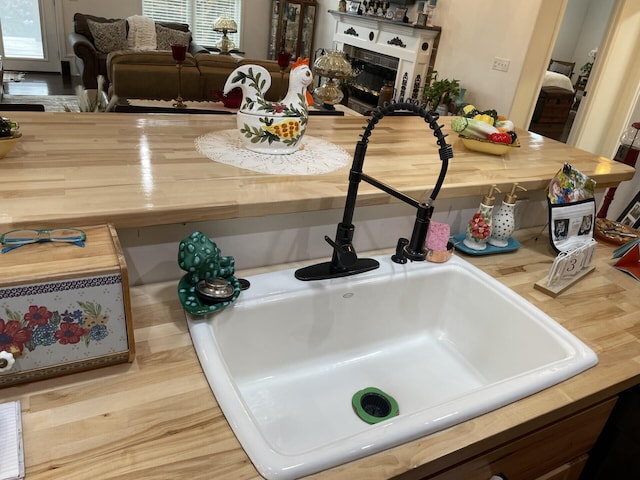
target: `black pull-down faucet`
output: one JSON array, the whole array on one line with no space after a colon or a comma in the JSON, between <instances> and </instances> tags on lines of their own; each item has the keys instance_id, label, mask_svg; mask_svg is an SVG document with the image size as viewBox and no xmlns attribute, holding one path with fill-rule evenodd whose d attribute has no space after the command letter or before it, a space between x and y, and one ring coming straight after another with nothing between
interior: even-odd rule
<instances>
[{"instance_id":1,"label":"black pull-down faucet","mask_svg":"<svg viewBox=\"0 0 640 480\"><path fill-rule=\"evenodd\" d=\"M378 268L379 264L375 259L358 257L352 243L355 228L352 222L355 209L359 183L362 180L402 201L416 208L417 212L413 230L410 240L400 238L392 260L398 263L406 263L408 259L414 261L421 261L425 259L426 254L424 245L433 209L433 204L439 192L447 172L449 158L453 158L452 146L447 144L441 126L436 123L439 117L434 111L427 111L423 105L411 102L394 102L377 108L374 112L357 144L349 177L349 186L342 221L338 225L334 241L325 235L325 240L334 248L331 261L305 267L295 271L295 278L306 281L333 278L357 274ZM373 130L378 122L387 115L396 111L411 111L423 117L433 131L439 147L439 156L442 163L440 173L429 199L425 202L420 202L409 196L364 173L363 166L368 142Z\"/></svg>"}]
</instances>

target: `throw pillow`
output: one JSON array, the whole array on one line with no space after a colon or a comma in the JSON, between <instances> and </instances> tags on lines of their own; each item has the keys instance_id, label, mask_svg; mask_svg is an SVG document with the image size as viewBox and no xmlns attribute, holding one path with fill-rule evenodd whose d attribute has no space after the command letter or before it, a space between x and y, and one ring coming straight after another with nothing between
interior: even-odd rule
<instances>
[{"instance_id":1,"label":"throw pillow","mask_svg":"<svg viewBox=\"0 0 640 480\"><path fill-rule=\"evenodd\" d=\"M117 50L127 49L126 26L126 22L124 19L106 23L98 22L88 19L87 22L92 35L94 38L94 42L97 50L103 53L108 53Z\"/></svg>"},{"instance_id":2,"label":"throw pillow","mask_svg":"<svg viewBox=\"0 0 640 480\"><path fill-rule=\"evenodd\" d=\"M553 61L550 66L548 70L568 76L570 76L572 71L572 67L568 65L564 65Z\"/></svg>"},{"instance_id":3,"label":"throw pillow","mask_svg":"<svg viewBox=\"0 0 640 480\"><path fill-rule=\"evenodd\" d=\"M191 37L191 32L184 32L166 27L156 24L156 30L157 50L170 50L172 44L189 45Z\"/></svg>"}]
</instances>

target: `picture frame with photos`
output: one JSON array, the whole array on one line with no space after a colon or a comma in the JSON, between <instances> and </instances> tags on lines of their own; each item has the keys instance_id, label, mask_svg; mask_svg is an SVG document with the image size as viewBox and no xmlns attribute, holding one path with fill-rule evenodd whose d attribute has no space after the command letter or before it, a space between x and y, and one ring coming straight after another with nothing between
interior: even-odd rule
<instances>
[{"instance_id":1,"label":"picture frame with photos","mask_svg":"<svg viewBox=\"0 0 640 480\"><path fill-rule=\"evenodd\" d=\"M404 19L406 15L408 8L396 7L395 12L393 19L394 21L398 21L402 22Z\"/></svg>"},{"instance_id":2,"label":"picture frame with photos","mask_svg":"<svg viewBox=\"0 0 640 480\"><path fill-rule=\"evenodd\" d=\"M638 192L629 204L618 218L618 221L622 224L636 229L640 228L640 192Z\"/></svg>"},{"instance_id":3,"label":"picture frame with photos","mask_svg":"<svg viewBox=\"0 0 640 480\"><path fill-rule=\"evenodd\" d=\"M420 26L425 27L427 22L427 18L428 18L427 14L422 12L418 12L417 19L415 23L416 26Z\"/></svg>"}]
</instances>

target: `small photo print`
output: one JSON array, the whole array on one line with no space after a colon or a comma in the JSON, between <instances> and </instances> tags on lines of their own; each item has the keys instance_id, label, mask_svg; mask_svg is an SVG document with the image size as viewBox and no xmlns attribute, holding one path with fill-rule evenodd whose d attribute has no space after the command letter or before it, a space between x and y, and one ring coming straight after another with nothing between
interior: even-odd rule
<instances>
[{"instance_id":1,"label":"small photo print","mask_svg":"<svg viewBox=\"0 0 640 480\"><path fill-rule=\"evenodd\" d=\"M558 219L554 221L554 228L553 232L555 240L561 240L566 239L568 235L569 225L569 219Z\"/></svg>"},{"instance_id":2,"label":"small photo print","mask_svg":"<svg viewBox=\"0 0 640 480\"><path fill-rule=\"evenodd\" d=\"M581 224L578 231L578 235L590 235L591 233L593 222L593 216L591 215L584 215L582 218Z\"/></svg>"}]
</instances>

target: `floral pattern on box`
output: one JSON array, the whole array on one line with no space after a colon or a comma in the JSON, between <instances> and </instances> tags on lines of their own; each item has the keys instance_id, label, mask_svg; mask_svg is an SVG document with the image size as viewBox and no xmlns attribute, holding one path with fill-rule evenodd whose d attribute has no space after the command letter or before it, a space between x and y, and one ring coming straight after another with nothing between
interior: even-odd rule
<instances>
[{"instance_id":1,"label":"floral pattern on box","mask_svg":"<svg viewBox=\"0 0 640 480\"><path fill-rule=\"evenodd\" d=\"M14 355L16 362L10 373L22 372L37 368L49 367L127 351L128 344L121 275L116 274L91 277L82 279L0 288L0 351L8 351Z\"/></svg>"}]
</instances>

